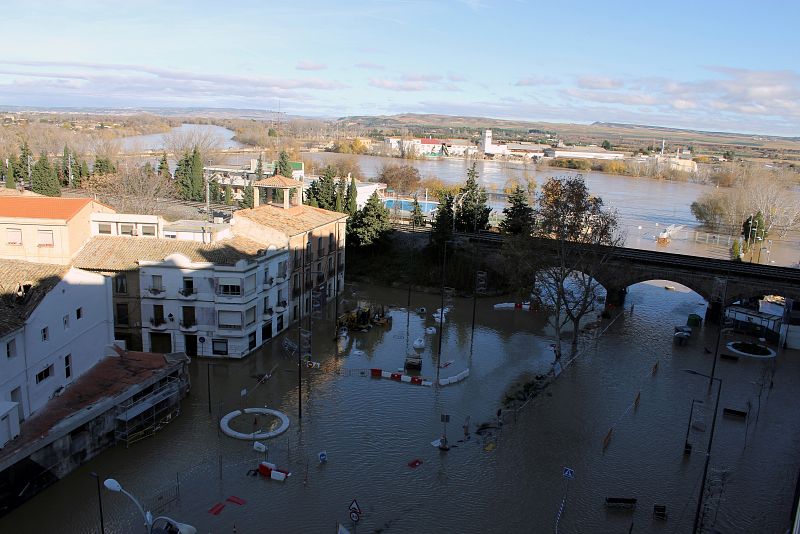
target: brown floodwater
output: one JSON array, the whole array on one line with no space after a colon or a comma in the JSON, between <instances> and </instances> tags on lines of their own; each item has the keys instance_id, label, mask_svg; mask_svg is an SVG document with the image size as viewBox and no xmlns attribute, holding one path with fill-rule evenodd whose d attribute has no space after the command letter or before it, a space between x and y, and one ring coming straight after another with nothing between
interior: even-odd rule
<instances>
[{"instance_id":1,"label":"brown floodwater","mask_svg":"<svg viewBox=\"0 0 800 534\"><path fill-rule=\"evenodd\" d=\"M655 281L631 287L625 304L636 308L582 336L581 355L554 383L517 414L505 412L503 428L481 436L474 433L477 423L492 422L509 386L551 369L551 331L536 312L492 309L503 297L478 300L474 344L471 348L472 299L455 299L444 326L443 359L454 363L439 372L448 377L469 367L471 376L459 384L432 388L361 376L360 369L379 368L396 372L415 338L424 338L422 376L435 377L436 336L425 335L425 327L437 326L430 314L439 306L439 295L412 294L412 308L427 307L427 314L407 313L405 290L347 284L345 309L360 300L390 306L391 327L350 334L346 342L333 344L332 309L314 323L314 358L322 363L320 370L302 370L303 420L298 422L297 365L281 349L281 337L241 362L192 362L192 391L183 403L182 414L153 438L107 451L1 520L0 532L98 532L97 492L90 471L115 478L152 510L159 505L158 497L179 478L180 498L158 511L197 527L199 532L254 533L334 532L337 520L349 526L348 505L356 498L363 512L357 532L553 532L562 498L565 504L557 531L564 533L632 532L691 532L708 432L689 431L694 454L682 455L692 398L705 401L695 409L695 420L709 428L716 386L709 392L707 380L681 371L688 368L708 373L717 331L712 325L696 331L686 347L672 344L673 325L685 324L689 313L705 314L705 301L676 283ZM789 524L794 486L800 464L800 422L797 417L800 362L797 351L780 352L771 389L759 360L720 361L716 367L723 386L709 479L714 490L704 524L726 533L784 533ZM243 404L278 409L288 414L292 424L284 435L267 441L270 461L293 472L285 483L246 476L262 457L249 442L231 439L218 432L218 418ZM140 514L125 497L102 490L107 533L142 532ZM613 511L603 507L606 496L638 498L634 511ZM455 447L444 454L429 443L442 435L441 413L450 414L447 436ZM747 421L721 416L723 407L746 409L749 401L751 416ZM653 520L654 504L667 506L668 521ZM563 466L573 468L576 477L569 482L561 475ZM210 374L212 414L208 411L206 371ZM256 388L257 377L274 369L274 376ZM469 417L470 439L462 441L465 418ZM208 513L216 503L226 503L219 516ZM243 498L246 505L225 502L230 495ZM329 462L321 466L316 455L326 450ZM605 449L602 441L613 426L612 438ZM263 429L274 423L262 418L256 424ZM414 469L407 464L417 459L423 462ZM244 387L250 392L243 402L240 393ZM296 340L296 329L286 334Z\"/></svg>"}]
</instances>

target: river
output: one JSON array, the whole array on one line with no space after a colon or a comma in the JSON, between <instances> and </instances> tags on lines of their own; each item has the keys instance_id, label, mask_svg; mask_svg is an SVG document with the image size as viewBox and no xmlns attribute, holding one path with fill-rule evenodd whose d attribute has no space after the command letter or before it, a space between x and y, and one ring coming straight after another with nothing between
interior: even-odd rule
<instances>
[{"instance_id":1,"label":"river","mask_svg":"<svg viewBox=\"0 0 800 534\"><path fill-rule=\"evenodd\" d=\"M121 144L122 150L126 152L157 151L164 149L164 137L171 134L188 135L199 133L207 134L215 137L219 142L221 148L238 148L244 146L233 139L235 132L229 129L220 126L212 125L185 123L178 127L172 128L169 132L154 134L131 136L121 138Z\"/></svg>"},{"instance_id":2,"label":"river","mask_svg":"<svg viewBox=\"0 0 800 534\"><path fill-rule=\"evenodd\" d=\"M449 377L469 367L471 375L461 384L431 388L363 376L356 370L369 368L398 369L412 340L424 337L423 376L434 377L435 336L424 335L425 327L434 325L431 316L405 312L406 291L348 283L345 292L345 309L360 300L391 306L392 327L353 334L337 347L333 342L332 308L314 324L314 355L323 367L303 372L303 420L298 422L297 366L282 350L280 337L241 362L215 362L209 373L213 416L209 414L205 360L191 363L193 386L179 417L151 439L106 451L0 521L0 532L98 532L97 493L91 471L114 478L151 508L158 505L159 490L180 480L180 499L157 511L195 526L199 532L276 533L333 532L337 520L349 527L348 506L356 498L363 512L357 531L395 533L426 532L552 532L562 499L566 496L559 533L626 532L633 523L635 532L690 532L709 432L690 431L694 454L682 455L691 399L704 400L696 419L709 425L715 393L703 378L683 373L682 369L710 370L712 357L703 350L717 340L714 326L696 331L686 347L672 344L673 324L685 324L688 314L705 310L703 298L677 284L654 281L631 287L626 304L636 309L602 325L607 331L594 340L594 329L583 340L584 354L546 391L516 415L507 411L503 429L481 437L473 432L479 422L491 422L510 383L548 370L551 361L550 332L538 314L525 311L497 311L491 306L503 298L479 299L473 349L470 344L472 300L456 298L444 329L443 358L454 362L440 373ZM706 524L726 533L782 533L787 529L798 468L800 359L796 350L780 353L773 387L761 390L762 365L756 361L720 362L716 369L724 384L721 407L752 408L749 422L720 416L712 449L710 484L714 489ZM292 421L288 433L268 441L270 461L293 472L285 483L246 476L262 457L249 443L227 438L218 431L218 416L242 405L241 388L248 388L247 406L267 406L286 412ZM139 532L141 516L126 497L102 490L107 533ZM602 505L606 496L638 498L635 511L613 512ZM454 448L444 454L429 444L442 434L441 413L451 415L446 431ZM438 308L439 296L413 293L411 307ZM651 517L654 503L667 506L667 522ZM274 368L274 376L256 389L256 379ZM565 465L575 470L574 480L561 478ZM462 426L470 416L470 438L464 442ZM219 516L208 513L217 502L226 504ZM757 420L754 415L757 393L763 393ZM231 495L246 500L242 506L225 501ZM321 466L316 457L325 450L329 461ZM612 439L604 449L603 438L613 426ZM296 329L284 334L296 340Z\"/></svg>"}]
</instances>

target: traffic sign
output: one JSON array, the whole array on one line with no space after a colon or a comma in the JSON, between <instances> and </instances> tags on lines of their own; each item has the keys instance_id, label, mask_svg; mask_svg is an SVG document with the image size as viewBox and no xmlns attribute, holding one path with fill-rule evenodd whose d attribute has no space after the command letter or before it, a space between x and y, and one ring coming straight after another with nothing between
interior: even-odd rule
<instances>
[{"instance_id":1,"label":"traffic sign","mask_svg":"<svg viewBox=\"0 0 800 534\"><path fill-rule=\"evenodd\" d=\"M198 341L201 343L205 343L206 340L205 337L201 336L198 339Z\"/></svg>"},{"instance_id":2,"label":"traffic sign","mask_svg":"<svg viewBox=\"0 0 800 534\"><path fill-rule=\"evenodd\" d=\"M357 523L360 519L360 515L356 512L355 511L351 511L349 515L351 520L353 523Z\"/></svg>"},{"instance_id":3,"label":"traffic sign","mask_svg":"<svg viewBox=\"0 0 800 534\"><path fill-rule=\"evenodd\" d=\"M349 506L349 510L358 514L362 514L362 512L355 498L353 500Z\"/></svg>"},{"instance_id":4,"label":"traffic sign","mask_svg":"<svg viewBox=\"0 0 800 534\"><path fill-rule=\"evenodd\" d=\"M574 470L568 467L563 467L562 476L565 478L570 479L574 479L575 475Z\"/></svg>"},{"instance_id":5,"label":"traffic sign","mask_svg":"<svg viewBox=\"0 0 800 534\"><path fill-rule=\"evenodd\" d=\"M442 423L446 423L450 421L450 415L448 414L441 414L441 421Z\"/></svg>"}]
</instances>

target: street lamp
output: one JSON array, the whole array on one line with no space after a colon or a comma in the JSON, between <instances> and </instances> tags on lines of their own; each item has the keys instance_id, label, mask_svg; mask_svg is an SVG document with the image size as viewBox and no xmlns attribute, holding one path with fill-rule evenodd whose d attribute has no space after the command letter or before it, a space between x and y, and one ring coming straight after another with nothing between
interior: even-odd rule
<instances>
[{"instance_id":1,"label":"street lamp","mask_svg":"<svg viewBox=\"0 0 800 534\"><path fill-rule=\"evenodd\" d=\"M100 482L99 475L95 472L91 472L90 476L96 480L98 500L100 517L100 534L105 534L104 525L104 517L102 503L102 498Z\"/></svg>"},{"instance_id":2,"label":"street lamp","mask_svg":"<svg viewBox=\"0 0 800 534\"><path fill-rule=\"evenodd\" d=\"M437 385L439 382L439 372L442 360L442 345L443 331L445 323L445 314L444 310L445 306L445 290L446 256L448 243L449 244L454 241L445 241L443 245L443 259L442 268L441 291L441 307L439 311L440 324L439 326L438 355L436 373L436 377Z\"/></svg>"},{"instance_id":3,"label":"street lamp","mask_svg":"<svg viewBox=\"0 0 800 534\"><path fill-rule=\"evenodd\" d=\"M153 517L150 511L145 512L139 501L130 493L125 490L117 480L113 479L106 479L103 484L108 490L117 493L122 493L132 500L144 518L146 530L148 534L160 533L171 534L175 533L180 534L196 534L196 528L190 525L181 523L165 516ZM162 520L166 522L167 526L161 529L156 529L155 524Z\"/></svg>"},{"instance_id":4,"label":"street lamp","mask_svg":"<svg viewBox=\"0 0 800 534\"><path fill-rule=\"evenodd\" d=\"M710 459L711 450L715 429L722 384L722 380L690 369L685 369L682 371L692 374L718 381L718 390L715 403L710 434L706 454L703 473L700 488L694 521L693 529L693 533L697 534L699 524L701 508Z\"/></svg>"},{"instance_id":5,"label":"street lamp","mask_svg":"<svg viewBox=\"0 0 800 534\"><path fill-rule=\"evenodd\" d=\"M691 405L689 419L687 423L687 427L685 439L684 450L684 454L687 455L691 453L692 449L692 445L688 441L689 434L692 420L692 416L694 407L696 403L702 404L703 400L693 399Z\"/></svg>"}]
</instances>

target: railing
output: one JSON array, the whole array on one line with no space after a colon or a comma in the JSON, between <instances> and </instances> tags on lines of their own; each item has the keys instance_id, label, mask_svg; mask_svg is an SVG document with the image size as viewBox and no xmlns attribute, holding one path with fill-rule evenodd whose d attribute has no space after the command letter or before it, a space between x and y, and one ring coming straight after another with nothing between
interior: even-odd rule
<instances>
[{"instance_id":1,"label":"railing","mask_svg":"<svg viewBox=\"0 0 800 534\"><path fill-rule=\"evenodd\" d=\"M164 293L165 289L162 287L149 287L148 290L152 295L159 295Z\"/></svg>"},{"instance_id":2,"label":"railing","mask_svg":"<svg viewBox=\"0 0 800 534\"><path fill-rule=\"evenodd\" d=\"M271 287L274 283L275 281L273 277L267 277L269 278L265 278L264 286Z\"/></svg>"},{"instance_id":3,"label":"railing","mask_svg":"<svg viewBox=\"0 0 800 534\"><path fill-rule=\"evenodd\" d=\"M268 308L266 308L264 314L266 317L270 317L274 314L272 306Z\"/></svg>"},{"instance_id":4,"label":"railing","mask_svg":"<svg viewBox=\"0 0 800 534\"><path fill-rule=\"evenodd\" d=\"M222 330L241 330L242 328L242 324L234 325L220 324L222 323L218 324L218 328Z\"/></svg>"},{"instance_id":5,"label":"railing","mask_svg":"<svg viewBox=\"0 0 800 534\"><path fill-rule=\"evenodd\" d=\"M179 322L181 328L192 328L196 326L197 326L197 324L196 320L192 319L186 320L188 319L184 319Z\"/></svg>"},{"instance_id":6,"label":"railing","mask_svg":"<svg viewBox=\"0 0 800 534\"><path fill-rule=\"evenodd\" d=\"M280 307L286 308L288 304L287 301L283 300L279 302L278 305Z\"/></svg>"},{"instance_id":7,"label":"railing","mask_svg":"<svg viewBox=\"0 0 800 534\"><path fill-rule=\"evenodd\" d=\"M179 289L178 293L182 296L187 297L194 295L196 291L194 290L196 289L188 287L184 287L180 289Z\"/></svg>"},{"instance_id":8,"label":"railing","mask_svg":"<svg viewBox=\"0 0 800 534\"><path fill-rule=\"evenodd\" d=\"M161 318L150 318L149 323L153 326L158 326L165 325L166 323L165 319Z\"/></svg>"}]
</instances>

